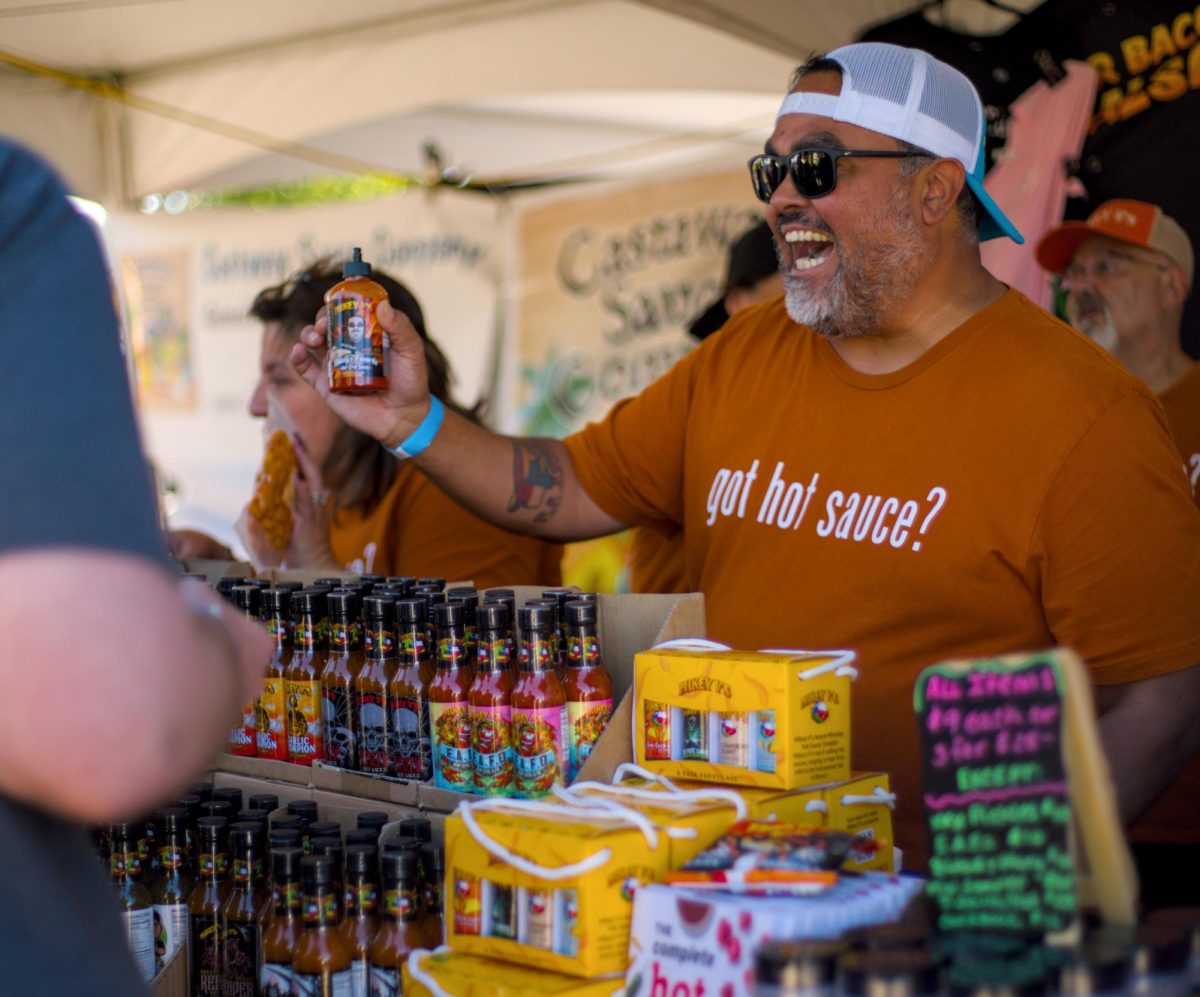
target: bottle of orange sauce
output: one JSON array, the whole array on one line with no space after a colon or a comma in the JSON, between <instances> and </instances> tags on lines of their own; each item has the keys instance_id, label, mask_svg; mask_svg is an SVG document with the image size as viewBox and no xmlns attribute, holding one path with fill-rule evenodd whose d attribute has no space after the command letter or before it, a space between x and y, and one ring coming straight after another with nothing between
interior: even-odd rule
<instances>
[{"instance_id":1,"label":"bottle of orange sauce","mask_svg":"<svg viewBox=\"0 0 1200 997\"><path fill-rule=\"evenodd\" d=\"M564 687L568 720L567 737L568 783L575 780L607 725L613 710L613 690L611 677L603 661L597 626L597 606L594 602L570 601L565 604L564 620L565 654L567 665Z\"/></svg>"},{"instance_id":2,"label":"bottle of orange sauce","mask_svg":"<svg viewBox=\"0 0 1200 997\"><path fill-rule=\"evenodd\" d=\"M564 785L566 769L564 733L568 725L565 692L556 674L554 652L555 609L551 606L528 605L519 611L521 634L520 677L512 696L513 734L516 796L539 797L549 795L553 787Z\"/></svg>"},{"instance_id":3,"label":"bottle of orange sauce","mask_svg":"<svg viewBox=\"0 0 1200 997\"><path fill-rule=\"evenodd\" d=\"M293 630L293 656L285 674L285 693L288 739L288 760L292 763L311 766L313 760L324 760L321 676L326 660L326 653L319 636L319 623L324 617L325 593L311 589L305 589L292 594Z\"/></svg>"},{"instance_id":4,"label":"bottle of orange sauce","mask_svg":"<svg viewBox=\"0 0 1200 997\"><path fill-rule=\"evenodd\" d=\"M471 750L475 793L489 796L509 796L513 793L514 781L511 730L511 700L514 683L510 662L509 625L509 609L504 603L487 603L477 608L477 661L475 675L468 694L471 731Z\"/></svg>"},{"instance_id":5,"label":"bottle of orange sauce","mask_svg":"<svg viewBox=\"0 0 1200 997\"><path fill-rule=\"evenodd\" d=\"M355 246L352 259L343 264L343 280L329 289L325 296L327 311L327 375L330 392L336 393L360 394L386 391L388 386L388 342L386 334L377 319L376 310L380 303L387 300L387 292L381 285L370 279L371 265L362 259L361 249Z\"/></svg>"},{"instance_id":6,"label":"bottle of orange sauce","mask_svg":"<svg viewBox=\"0 0 1200 997\"><path fill-rule=\"evenodd\" d=\"M430 709L435 786L470 793L473 783L468 692L472 675L466 660L465 647L464 608L460 605L440 603L435 606L435 620L437 636L437 663L436 672L428 691Z\"/></svg>"},{"instance_id":7,"label":"bottle of orange sauce","mask_svg":"<svg viewBox=\"0 0 1200 997\"><path fill-rule=\"evenodd\" d=\"M257 757L287 761L287 738L285 684L285 672L291 660L293 648L290 609L291 589L274 587L264 592L265 616L268 630L275 642L275 648L265 674L256 713Z\"/></svg>"},{"instance_id":8,"label":"bottle of orange sauce","mask_svg":"<svg viewBox=\"0 0 1200 997\"><path fill-rule=\"evenodd\" d=\"M301 859L302 903L303 926L294 951L292 963L296 992L303 994L319 994L325 997L353 993L352 952L340 933L343 914L343 898L337 881L336 858L330 855L311 855Z\"/></svg>"}]
</instances>

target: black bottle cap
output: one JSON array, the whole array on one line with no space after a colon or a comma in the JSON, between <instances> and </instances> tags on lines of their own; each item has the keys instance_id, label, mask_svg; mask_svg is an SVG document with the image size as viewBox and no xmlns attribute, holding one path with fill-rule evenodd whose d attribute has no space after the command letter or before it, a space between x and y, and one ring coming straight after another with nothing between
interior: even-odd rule
<instances>
[{"instance_id":1,"label":"black bottle cap","mask_svg":"<svg viewBox=\"0 0 1200 997\"><path fill-rule=\"evenodd\" d=\"M257 585L251 584L235 585L231 591L233 604L248 615L258 617L261 611L262 591Z\"/></svg>"},{"instance_id":2,"label":"black bottle cap","mask_svg":"<svg viewBox=\"0 0 1200 997\"><path fill-rule=\"evenodd\" d=\"M276 828L269 831L268 836L269 847L273 850L285 847L301 847L303 835L298 828Z\"/></svg>"},{"instance_id":3,"label":"black bottle cap","mask_svg":"<svg viewBox=\"0 0 1200 997\"><path fill-rule=\"evenodd\" d=\"M473 586L459 586L447 589L446 594L448 598L479 598L478 590Z\"/></svg>"},{"instance_id":4,"label":"black bottle cap","mask_svg":"<svg viewBox=\"0 0 1200 997\"><path fill-rule=\"evenodd\" d=\"M342 588L344 583L342 578L338 577L326 577L317 579L313 582L313 587L324 587L331 590Z\"/></svg>"},{"instance_id":5,"label":"black bottle cap","mask_svg":"<svg viewBox=\"0 0 1200 997\"><path fill-rule=\"evenodd\" d=\"M202 802L207 802L213 798L213 792L214 788L211 782L197 782L190 785L187 790L187 794L199 796Z\"/></svg>"},{"instance_id":6,"label":"black bottle cap","mask_svg":"<svg viewBox=\"0 0 1200 997\"><path fill-rule=\"evenodd\" d=\"M418 850L425 877L428 882L441 882L444 872L444 856L441 848L431 842L423 842Z\"/></svg>"},{"instance_id":7,"label":"black bottle cap","mask_svg":"<svg viewBox=\"0 0 1200 997\"><path fill-rule=\"evenodd\" d=\"M839 956L845 949L838 943L798 941L777 941L764 943L755 954L756 984L777 987L784 991L797 991L827 987L836 980Z\"/></svg>"},{"instance_id":8,"label":"black bottle cap","mask_svg":"<svg viewBox=\"0 0 1200 997\"><path fill-rule=\"evenodd\" d=\"M417 579L412 576L388 576L385 580L387 585L397 586L410 591L417 584Z\"/></svg>"},{"instance_id":9,"label":"black bottle cap","mask_svg":"<svg viewBox=\"0 0 1200 997\"><path fill-rule=\"evenodd\" d=\"M270 826L272 830L291 830L302 831L305 825L304 817L298 815L289 813L275 817L270 820Z\"/></svg>"},{"instance_id":10,"label":"black bottle cap","mask_svg":"<svg viewBox=\"0 0 1200 997\"><path fill-rule=\"evenodd\" d=\"M552 631L555 624L555 612L551 606L527 605L520 609L518 614L521 629L524 634L528 634L534 631L543 632Z\"/></svg>"},{"instance_id":11,"label":"black bottle cap","mask_svg":"<svg viewBox=\"0 0 1200 997\"><path fill-rule=\"evenodd\" d=\"M284 883L295 880L299 877L301 859L305 856L299 847L292 846L276 847L271 848L271 858L272 880L277 883Z\"/></svg>"},{"instance_id":12,"label":"black bottle cap","mask_svg":"<svg viewBox=\"0 0 1200 997\"><path fill-rule=\"evenodd\" d=\"M263 596L265 611L268 615L285 616L290 612L291 590L277 586L264 591Z\"/></svg>"},{"instance_id":13,"label":"black bottle cap","mask_svg":"<svg viewBox=\"0 0 1200 997\"><path fill-rule=\"evenodd\" d=\"M343 277L362 277L371 275L371 265L362 259L362 249L354 246L353 251L352 259L344 262L342 270Z\"/></svg>"},{"instance_id":14,"label":"black bottle cap","mask_svg":"<svg viewBox=\"0 0 1200 997\"><path fill-rule=\"evenodd\" d=\"M325 592L312 588L308 588L292 592L291 598L291 612L293 616L308 615L319 618L324 615L325 607Z\"/></svg>"},{"instance_id":15,"label":"black bottle cap","mask_svg":"<svg viewBox=\"0 0 1200 997\"><path fill-rule=\"evenodd\" d=\"M367 573L360 576L362 582L374 585L381 584L387 580L385 575L374 573Z\"/></svg>"},{"instance_id":16,"label":"black bottle cap","mask_svg":"<svg viewBox=\"0 0 1200 997\"><path fill-rule=\"evenodd\" d=\"M566 603L564 608L566 624L570 626L594 626L597 621L597 604L573 600Z\"/></svg>"},{"instance_id":17,"label":"black bottle cap","mask_svg":"<svg viewBox=\"0 0 1200 997\"><path fill-rule=\"evenodd\" d=\"M427 608L428 604L426 600L417 598L407 598L398 600L395 604L398 624L419 627L424 627L427 619Z\"/></svg>"},{"instance_id":18,"label":"black bottle cap","mask_svg":"<svg viewBox=\"0 0 1200 997\"><path fill-rule=\"evenodd\" d=\"M340 589L329 593L327 597L328 612L331 618L346 622L353 620L358 616L358 594L352 590Z\"/></svg>"},{"instance_id":19,"label":"black bottle cap","mask_svg":"<svg viewBox=\"0 0 1200 997\"><path fill-rule=\"evenodd\" d=\"M256 794L249 797L247 803L248 808L257 809L266 811L268 814L279 808L279 797L275 794Z\"/></svg>"},{"instance_id":20,"label":"black bottle cap","mask_svg":"<svg viewBox=\"0 0 1200 997\"><path fill-rule=\"evenodd\" d=\"M344 839L348 850L351 846L368 845L378 851L379 828L356 828L346 831Z\"/></svg>"},{"instance_id":21,"label":"black bottle cap","mask_svg":"<svg viewBox=\"0 0 1200 997\"><path fill-rule=\"evenodd\" d=\"M225 800L211 800L200 805L200 812L203 817L222 817L228 819L232 817L234 812L232 804Z\"/></svg>"},{"instance_id":22,"label":"black bottle cap","mask_svg":"<svg viewBox=\"0 0 1200 997\"><path fill-rule=\"evenodd\" d=\"M305 889L326 885L332 885L337 877L337 867L333 857L325 854L318 855L314 854L301 858L301 870L302 882Z\"/></svg>"},{"instance_id":23,"label":"black bottle cap","mask_svg":"<svg viewBox=\"0 0 1200 997\"><path fill-rule=\"evenodd\" d=\"M479 607L477 620L479 629L483 631L506 631L510 625L510 607L504 602L485 603Z\"/></svg>"},{"instance_id":24,"label":"black bottle cap","mask_svg":"<svg viewBox=\"0 0 1200 997\"><path fill-rule=\"evenodd\" d=\"M365 811L357 814L356 821L356 827L360 829L367 828L381 829L389 820L388 816L385 812L377 811Z\"/></svg>"},{"instance_id":25,"label":"black bottle cap","mask_svg":"<svg viewBox=\"0 0 1200 997\"><path fill-rule=\"evenodd\" d=\"M297 591L303 589L304 585L300 582L296 581L289 581L279 580L281 581L276 581L273 587L279 589L291 592Z\"/></svg>"},{"instance_id":26,"label":"black bottle cap","mask_svg":"<svg viewBox=\"0 0 1200 997\"><path fill-rule=\"evenodd\" d=\"M119 821L110 823L108 827L110 842L135 842L144 835L144 825L140 822L131 822Z\"/></svg>"},{"instance_id":27,"label":"black bottle cap","mask_svg":"<svg viewBox=\"0 0 1200 997\"><path fill-rule=\"evenodd\" d=\"M221 800L229 802L233 808L235 813L244 808L244 795L241 789L234 787L219 787L214 790L213 795L213 800Z\"/></svg>"},{"instance_id":28,"label":"black bottle cap","mask_svg":"<svg viewBox=\"0 0 1200 997\"><path fill-rule=\"evenodd\" d=\"M373 594L363 599L363 613L365 618L386 623L394 620L396 615L396 604L394 598Z\"/></svg>"},{"instance_id":29,"label":"black bottle cap","mask_svg":"<svg viewBox=\"0 0 1200 997\"><path fill-rule=\"evenodd\" d=\"M268 811L256 808L249 807L237 813L237 820L240 822L252 822L256 823L265 829L268 825L269 815Z\"/></svg>"},{"instance_id":30,"label":"black bottle cap","mask_svg":"<svg viewBox=\"0 0 1200 997\"><path fill-rule=\"evenodd\" d=\"M205 816L198 819L196 823L197 832L202 844L207 844L210 848L213 843L227 839L229 822L225 817Z\"/></svg>"},{"instance_id":31,"label":"black bottle cap","mask_svg":"<svg viewBox=\"0 0 1200 997\"><path fill-rule=\"evenodd\" d=\"M353 875L377 879L379 874L379 850L372 844L356 844L347 846L344 852L344 867L347 880Z\"/></svg>"},{"instance_id":32,"label":"black bottle cap","mask_svg":"<svg viewBox=\"0 0 1200 997\"><path fill-rule=\"evenodd\" d=\"M197 794L188 793L181 796L174 801L175 805L184 808L187 813L187 819L192 823L200 814L200 806L203 801Z\"/></svg>"},{"instance_id":33,"label":"black bottle cap","mask_svg":"<svg viewBox=\"0 0 1200 997\"><path fill-rule=\"evenodd\" d=\"M395 886L401 883L414 881L419 875L420 869L416 852L403 850L386 852L381 857L381 866L383 884Z\"/></svg>"},{"instance_id":34,"label":"black bottle cap","mask_svg":"<svg viewBox=\"0 0 1200 997\"><path fill-rule=\"evenodd\" d=\"M582 592L575 595L571 601L583 602L593 604L598 604L598 593L594 592Z\"/></svg>"},{"instance_id":35,"label":"black bottle cap","mask_svg":"<svg viewBox=\"0 0 1200 997\"><path fill-rule=\"evenodd\" d=\"M477 593L470 595L448 595L446 599L447 604L462 607L464 614L464 622L468 624L472 623L476 618L479 601Z\"/></svg>"},{"instance_id":36,"label":"black bottle cap","mask_svg":"<svg viewBox=\"0 0 1200 997\"><path fill-rule=\"evenodd\" d=\"M486 590L483 597L483 601L487 602L494 601L502 601L515 600L515 591L510 588L494 588Z\"/></svg>"},{"instance_id":37,"label":"black bottle cap","mask_svg":"<svg viewBox=\"0 0 1200 997\"><path fill-rule=\"evenodd\" d=\"M240 821L230 826L230 839L234 849L256 849L260 847L266 832L264 826L254 821Z\"/></svg>"},{"instance_id":38,"label":"black bottle cap","mask_svg":"<svg viewBox=\"0 0 1200 997\"><path fill-rule=\"evenodd\" d=\"M443 577L430 576L417 578L415 584L419 587L427 587L434 588L440 591L444 589L446 585L446 579Z\"/></svg>"},{"instance_id":39,"label":"black bottle cap","mask_svg":"<svg viewBox=\"0 0 1200 997\"><path fill-rule=\"evenodd\" d=\"M428 818L420 817L402 819L398 826L398 834L411 836L416 838L421 842L432 842L432 824Z\"/></svg>"},{"instance_id":40,"label":"black bottle cap","mask_svg":"<svg viewBox=\"0 0 1200 997\"><path fill-rule=\"evenodd\" d=\"M310 852L314 855L328 855L336 858L340 870L344 847L341 837L321 836L310 839Z\"/></svg>"},{"instance_id":41,"label":"black bottle cap","mask_svg":"<svg viewBox=\"0 0 1200 997\"><path fill-rule=\"evenodd\" d=\"M183 833L190 822L187 809L181 806L161 808L154 813L159 832L164 836Z\"/></svg>"},{"instance_id":42,"label":"black bottle cap","mask_svg":"<svg viewBox=\"0 0 1200 997\"><path fill-rule=\"evenodd\" d=\"M465 621L465 613L464 608L461 604L441 603L434 606L434 615L435 625L439 630L462 626Z\"/></svg>"},{"instance_id":43,"label":"black bottle cap","mask_svg":"<svg viewBox=\"0 0 1200 997\"><path fill-rule=\"evenodd\" d=\"M236 586L243 585L251 580L242 576L228 576L220 579L216 582L215 587L217 592L226 599L230 599L232 590Z\"/></svg>"},{"instance_id":44,"label":"black bottle cap","mask_svg":"<svg viewBox=\"0 0 1200 997\"><path fill-rule=\"evenodd\" d=\"M314 801L308 800L297 800L289 803L287 807L288 814L301 817L306 823L310 823L316 820L318 811L317 805Z\"/></svg>"},{"instance_id":45,"label":"black bottle cap","mask_svg":"<svg viewBox=\"0 0 1200 997\"><path fill-rule=\"evenodd\" d=\"M341 835L341 829L339 824L333 821L314 821L309 823L308 830L311 837L336 837L340 839Z\"/></svg>"},{"instance_id":46,"label":"black bottle cap","mask_svg":"<svg viewBox=\"0 0 1200 997\"><path fill-rule=\"evenodd\" d=\"M383 843L382 847L383 853L402 852L410 852L416 855L422 845L422 841L416 837L405 835L395 835Z\"/></svg>"}]
</instances>

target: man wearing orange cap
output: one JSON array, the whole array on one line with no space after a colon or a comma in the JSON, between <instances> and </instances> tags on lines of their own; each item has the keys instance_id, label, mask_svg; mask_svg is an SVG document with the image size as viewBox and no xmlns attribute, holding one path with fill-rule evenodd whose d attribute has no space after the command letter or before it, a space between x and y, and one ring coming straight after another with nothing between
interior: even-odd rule
<instances>
[{"instance_id":1,"label":"man wearing orange cap","mask_svg":"<svg viewBox=\"0 0 1200 997\"><path fill-rule=\"evenodd\" d=\"M1194 271L1193 244L1179 224L1154 205L1137 200L1111 200L1101 205L1085 222L1068 222L1047 233L1037 247L1037 260L1046 269L1061 276L1061 286L1066 295L1067 316L1071 324L1107 349L1159 396L1189 474L1194 499L1200 504L1200 366L1181 348L1180 336L1183 308L1190 292Z\"/></svg>"},{"instance_id":2,"label":"man wearing orange cap","mask_svg":"<svg viewBox=\"0 0 1200 997\"><path fill-rule=\"evenodd\" d=\"M1137 200L1109 200L1098 207L1085 222L1070 221L1046 233L1037 247L1037 260L1047 270L1060 275L1070 324L1107 349L1159 396L1189 475L1194 500L1200 503L1200 366L1181 348L1180 337L1183 308L1190 292L1194 270L1193 248L1186 232L1157 206ZM1199 851L1189 830L1200 795L1200 762L1198 758L1129 830L1143 886L1143 902L1151 907L1194 903L1195 891L1171 871L1195 866Z\"/></svg>"}]
</instances>

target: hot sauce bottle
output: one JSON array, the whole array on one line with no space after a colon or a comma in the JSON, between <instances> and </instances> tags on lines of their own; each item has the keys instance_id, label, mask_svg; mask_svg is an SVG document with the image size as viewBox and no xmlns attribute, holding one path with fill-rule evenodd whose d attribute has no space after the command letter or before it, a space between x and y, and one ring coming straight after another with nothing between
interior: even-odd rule
<instances>
[{"instance_id":1,"label":"hot sauce bottle","mask_svg":"<svg viewBox=\"0 0 1200 997\"><path fill-rule=\"evenodd\" d=\"M266 590L263 595L267 628L275 642L275 649L268 664L256 710L256 736L258 757L287 761L288 757L286 720L285 673L292 656L292 631L289 613L291 589L272 588Z\"/></svg>"},{"instance_id":2,"label":"hot sauce bottle","mask_svg":"<svg viewBox=\"0 0 1200 997\"><path fill-rule=\"evenodd\" d=\"M357 770L358 757L353 708L355 679L363 664L363 656L356 628L358 598L355 592L341 590L328 593L327 602L330 623L328 657L321 676L322 712L325 760L344 769Z\"/></svg>"},{"instance_id":3,"label":"hot sauce bottle","mask_svg":"<svg viewBox=\"0 0 1200 997\"><path fill-rule=\"evenodd\" d=\"M253 757L257 756L257 702L253 701L243 706L239 721L230 731L227 751L234 756ZM231 591L234 604L247 616L256 620L260 619L261 590L257 585L236 585Z\"/></svg>"},{"instance_id":4,"label":"hot sauce bottle","mask_svg":"<svg viewBox=\"0 0 1200 997\"><path fill-rule=\"evenodd\" d=\"M190 915L189 936L190 993L199 997L222 997L223 941L219 914L230 892L229 873L229 842L228 821L222 817L202 817L197 822L199 851L198 864L199 875L188 902Z\"/></svg>"},{"instance_id":5,"label":"hot sauce bottle","mask_svg":"<svg viewBox=\"0 0 1200 997\"><path fill-rule=\"evenodd\" d=\"M451 604L463 606L464 612L464 639L468 660L474 662L477 657L477 647L478 635L477 614L479 603L478 593L474 589L464 588L457 588L446 591L446 601Z\"/></svg>"},{"instance_id":6,"label":"hot sauce bottle","mask_svg":"<svg viewBox=\"0 0 1200 997\"><path fill-rule=\"evenodd\" d=\"M507 606L509 622L506 635L509 647L510 670L514 673L514 680L519 677L518 664L519 656L518 649L514 634L514 625L516 621L516 606L515 593L510 589L493 589L486 592L483 598L484 603L498 603Z\"/></svg>"},{"instance_id":7,"label":"hot sauce bottle","mask_svg":"<svg viewBox=\"0 0 1200 997\"><path fill-rule=\"evenodd\" d=\"M465 656L463 607L442 603L435 606L435 617L437 628L437 670L428 691L430 710L435 783L437 787L472 792L471 733L468 694L472 677Z\"/></svg>"},{"instance_id":8,"label":"hot sauce bottle","mask_svg":"<svg viewBox=\"0 0 1200 997\"><path fill-rule=\"evenodd\" d=\"M568 782L574 781L608 723L613 707L612 678L603 662L597 628L597 607L595 603L571 601L565 604L566 681L564 685L568 718L567 738L568 754Z\"/></svg>"},{"instance_id":9,"label":"hot sauce bottle","mask_svg":"<svg viewBox=\"0 0 1200 997\"><path fill-rule=\"evenodd\" d=\"M445 873L444 854L441 847L426 839L417 847L417 854L420 862L422 899L426 947L433 948L445 943L444 919L445 901Z\"/></svg>"},{"instance_id":10,"label":"hot sauce bottle","mask_svg":"<svg viewBox=\"0 0 1200 997\"><path fill-rule=\"evenodd\" d=\"M364 662L353 682L353 716L358 755L358 769L364 773L386 775L391 773L388 690L389 680L388 667L395 664L395 610L393 600L369 596L363 599L365 627Z\"/></svg>"},{"instance_id":11,"label":"hot sauce bottle","mask_svg":"<svg viewBox=\"0 0 1200 997\"><path fill-rule=\"evenodd\" d=\"M169 807L157 811L159 862L161 873L152 890L156 964L160 970L179 950L187 946L188 926L188 899L195 883L191 870L187 844L188 828L188 811L183 807Z\"/></svg>"},{"instance_id":12,"label":"hot sauce bottle","mask_svg":"<svg viewBox=\"0 0 1200 997\"><path fill-rule=\"evenodd\" d=\"M297 993L319 997L351 997L354 991L351 969L352 953L339 932L342 916L342 896L335 879L335 858L325 855L313 855L301 859L302 903L303 926L295 947L292 964Z\"/></svg>"},{"instance_id":13,"label":"hot sauce bottle","mask_svg":"<svg viewBox=\"0 0 1200 997\"><path fill-rule=\"evenodd\" d=\"M372 941L379 928L380 883L379 868L379 851L376 845L349 845L345 851L344 894L345 912L340 931L343 939L352 952L353 994L369 995L369 952Z\"/></svg>"},{"instance_id":14,"label":"hot sauce bottle","mask_svg":"<svg viewBox=\"0 0 1200 997\"><path fill-rule=\"evenodd\" d=\"M565 681L568 661L565 608L567 603L578 598L579 593L573 589L567 588L555 588L542 591L542 599L554 599L556 611L555 648L557 656L557 668L560 681Z\"/></svg>"},{"instance_id":15,"label":"hot sauce bottle","mask_svg":"<svg viewBox=\"0 0 1200 997\"><path fill-rule=\"evenodd\" d=\"M307 765L325 757L322 718L321 674L327 657L318 637L318 624L325 600L324 594L311 590L302 590L292 595L293 631L294 644L292 658L285 672L285 691L288 738L288 760L296 764Z\"/></svg>"},{"instance_id":16,"label":"hot sauce bottle","mask_svg":"<svg viewBox=\"0 0 1200 997\"><path fill-rule=\"evenodd\" d=\"M432 678L432 668L427 659L426 622L426 600L413 598L400 600L396 602L398 659L396 670L387 688L390 710L391 774L403 779L427 781L433 774L428 686Z\"/></svg>"},{"instance_id":17,"label":"hot sauce bottle","mask_svg":"<svg viewBox=\"0 0 1200 997\"><path fill-rule=\"evenodd\" d=\"M292 966L292 954L300 933L302 921L301 910L302 904L300 874L300 862L303 854L298 847L272 848L271 857L272 872L271 893L272 913L263 934L263 964L260 979L260 990L263 997L290 997L295 993Z\"/></svg>"},{"instance_id":18,"label":"hot sauce bottle","mask_svg":"<svg viewBox=\"0 0 1200 997\"><path fill-rule=\"evenodd\" d=\"M479 607L479 623L476 673L468 694L471 735L471 754L475 792L481 795L510 796L514 787L514 774L511 733L511 700L514 681L511 667L508 634L508 607L501 603L489 603Z\"/></svg>"},{"instance_id":19,"label":"hot sauce bottle","mask_svg":"<svg viewBox=\"0 0 1200 997\"><path fill-rule=\"evenodd\" d=\"M230 834L233 855L232 884L229 894L221 909L220 921L224 942L222 970L222 991L225 997L255 997L262 970L262 931L270 906L270 895L267 889L263 866L263 849L265 829L257 822L238 822L231 827Z\"/></svg>"},{"instance_id":20,"label":"hot sauce bottle","mask_svg":"<svg viewBox=\"0 0 1200 997\"><path fill-rule=\"evenodd\" d=\"M552 596L545 596L538 598L530 599L525 602L526 607L540 606L545 607L550 611L552 621L549 631L549 640L551 659L555 672L561 684L565 676L565 660L562 653L562 643L559 638L559 628L560 622L558 600Z\"/></svg>"},{"instance_id":21,"label":"hot sauce bottle","mask_svg":"<svg viewBox=\"0 0 1200 997\"><path fill-rule=\"evenodd\" d=\"M114 823L109 826L110 851L109 856L110 876L116 888L126 930L128 945L143 981L149 982L155 974L155 951L154 910L151 895L142 880L142 862L138 852L135 825L128 823Z\"/></svg>"},{"instance_id":22,"label":"hot sauce bottle","mask_svg":"<svg viewBox=\"0 0 1200 997\"><path fill-rule=\"evenodd\" d=\"M387 300L387 292L382 286L370 279L371 265L362 259L361 249L355 246L352 259L343 264L343 280L328 290L325 295L327 310L327 374L330 392L356 394L385 391L388 387L388 338L377 318L376 310L380 303Z\"/></svg>"},{"instance_id":23,"label":"hot sauce bottle","mask_svg":"<svg viewBox=\"0 0 1200 997\"><path fill-rule=\"evenodd\" d=\"M421 922L421 906L419 898L419 869L417 855L412 852L393 852L382 855L383 900L380 923L369 948L370 972L370 994L391 997L400 993L401 968L412 950L422 947L426 942Z\"/></svg>"},{"instance_id":24,"label":"hot sauce bottle","mask_svg":"<svg viewBox=\"0 0 1200 997\"><path fill-rule=\"evenodd\" d=\"M513 733L516 791L519 796L534 797L547 796L555 785L563 786L565 773L564 734L568 725L565 693L555 671L553 649L554 609L548 606L525 606L519 613L522 635L520 658L521 675L512 696Z\"/></svg>"}]
</instances>

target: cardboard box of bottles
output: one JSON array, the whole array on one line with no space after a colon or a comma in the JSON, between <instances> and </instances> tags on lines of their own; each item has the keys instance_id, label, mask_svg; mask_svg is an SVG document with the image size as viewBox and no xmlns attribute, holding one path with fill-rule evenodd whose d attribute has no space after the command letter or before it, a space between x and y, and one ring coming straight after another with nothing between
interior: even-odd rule
<instances>
[{"instance_id":1,"label":"cardboard box of bottles","mask_svg":"<svg viewBox=\"0 0 1200 997\"><path fill-rule=\"evenodd\" d=\"M446 941L454 950L580 977L593 977L625 971L633 895L642 884L661 880L669 868L670 842L666 834L652 832L614 814L540 802L541 811L528 807L529 801L490 800L462 806L445 823L446 903Z\"/></svg>"},{"instance_id":2,"label":"cardboard box of bottles","mask_svg":"<svg viewBox=\"0 0 1200 997\"><path fill-rule=\"evenodd\" d=\"M630 941L630 962L626 979L627 994L651 995L748 994L754 992L754 958L758 947L769 940L835 938L854 927L897 920L924 886L919 877L867 873L844 878L824 893L802 897L769 897L673 887L652 884L637 892Z\"/></svg>"},{"instance_id":3,"label":"cardboard box of bottles","mask_svg":"<svg viewBox=\"0 0 1200 997\"><path fill-rule=\"evenodd\" d=\"M623 977L587 980L448 950L416 950L403 968L402 991L407 997L444 997L449 994L458 997L612 997L624 989Z\"/></svg>"},{"instance_id":4,"label":"cardboard box of bottles","mask_svg":"<svg viewBox=\"0 0 1200 997\"><path fill-rule=\"evenodd\" d=\"M853 853L844 868L855 871L894 871L893 850L894 841L892 814L896 801L887 773L854 773L848 780L788 791L741 787L729 788L743 800L747 817L754 819L775 819L802 825L819 826L849 832L871 843L871 849ZM620 785L649 789L669 796L671 791L660 782L635 778L623 781ZM710 784L681 780L672 783L673 787L686 792L700 790Z\"/></svg>"},{"instance_id":5,"label":"cardboard box of bottles","mask_svg":"<svg viewBox=\"0 0 1200 997\"><path fill-rule=\"evenodd\" d=\"M156 997L189 997L189 983L186 946L177 951L150 983L150 992Z\"/></svg>"},{"instance_id":6,"label":"cardboard box of bottles","mask_svg":"<svg viewBox=\"0 0 1200 997\"><path fill-rule=\"evenodd\" d=\"M716 649L658 648L636 655L632 725L636 763L648 770L673 778L775 789L793 789L850 778L851 690L854 654L848 651L754 652Z\"/></svg>"}]
</instances>

